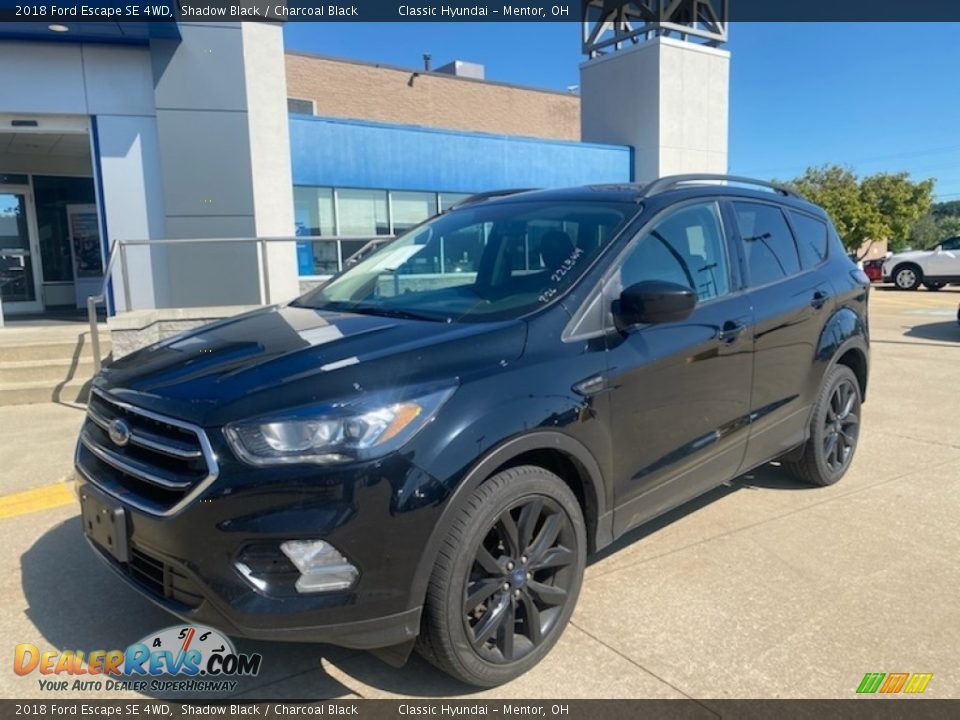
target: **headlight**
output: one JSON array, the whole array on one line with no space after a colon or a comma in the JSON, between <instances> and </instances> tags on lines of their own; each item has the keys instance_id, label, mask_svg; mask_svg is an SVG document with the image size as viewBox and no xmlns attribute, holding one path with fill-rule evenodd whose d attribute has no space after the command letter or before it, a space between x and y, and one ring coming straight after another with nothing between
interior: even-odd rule
<instances>
[{"instance_id":1,"label":"headlight","mask_svg":"<svg viewBox=\"0 0 960 720\"><path fill-rule=\"evenodd\" d=\"M281 415L230 424L225 427L225 434L232 449L241 460L256 465L268 465L298 463L333 464L372 458L386 454L400 447L425 426L454 391L455 386L448 385L441 387L417 388L406 391L381 392L346 403L301 407Z\"/></svg>"}]
</instances>

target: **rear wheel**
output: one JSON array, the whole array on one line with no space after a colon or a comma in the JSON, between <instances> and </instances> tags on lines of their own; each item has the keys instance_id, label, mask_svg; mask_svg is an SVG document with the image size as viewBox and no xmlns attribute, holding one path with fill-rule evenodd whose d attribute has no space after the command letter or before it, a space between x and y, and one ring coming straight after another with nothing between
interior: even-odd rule
<instances>
[{"instance_id":1,"label":"rear wheel","mask_svg":"<svg viewBox=\"0 0 960 720\"><path fill-rule=\"evenodd\" d=\"M946 283L941 283L925 281L923 286L929 291L938 291L944 287Z\"/></svg>"},{"instance_id":2,"label":"rear wheel","mask_svg":"<svg viewBox=\"0 0 960 720\"><path fill-rule=\"evenodd\" d=\"M423 624L417 647L420 654L443 671L469 684L490 687L512 680L538 663L552 649L568 622L579 594L585 562L586 534L581 509L571 490L555 475L539 467L525 466L499 472L478 488L461 510L441 548L428 589Z\"/></svg>"},{"instance_id":3,"label":"rear wheel","mask_svg":"<svg viewBox=\"0 0 960 720\"><path fill-rule=\"evenodd\" d=\"M916 265L909 264L900 266L894 271L893 279L897 288L901 290L916 290L922 282L922 270Z\"/></svg>"},{"instance_id":4,"label":"rear wheel","mask_svg":"<svg viewBox=\"0 0 960 720\"><path fill-rule=\"evenodd\" d=\"M843 365L837 365L829 372L822 387L811 421L810 436L798 460L785 462L786 468L797 478L812 485L825 486L835 484L848 470L857 448L860 424L861 400L859 384L856 376L851 369Z\"/></svg>"}]
</instances>

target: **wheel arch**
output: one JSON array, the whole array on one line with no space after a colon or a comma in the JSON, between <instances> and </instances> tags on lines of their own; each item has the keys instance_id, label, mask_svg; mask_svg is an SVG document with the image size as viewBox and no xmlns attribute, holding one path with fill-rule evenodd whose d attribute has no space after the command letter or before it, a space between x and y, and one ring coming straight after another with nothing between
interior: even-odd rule
<instances>
[{"instance_id":1,"label":"wheel arch","mask_svg":"<svg viewBox=\"0 0 960 720\"><path fill-rule=\"evenodd\" d=\"M856 375L861 395L861 400L865 400L866 396L869 372L869 366L866 353L862 347L855 343L849 343L847 347L840 352L835 359L833 365L844 365L850 368Z\"/></svg>"},{"instance_id":2,"label":"wheel arch","mask_svg":"<svg viewBox=\"0 0 960 720\"><path fill-rule=\"evenodd\" d=\"M821 384L827 372L837 364L847 365L856 374L860 387L862 399L866 397L869 372L869 348L867 322L860 314L846 305L836 310L825 324L819 337L816 356L821 366L817 384Z\"/></svg>"},{"instance_id":3,"label":"wheel arch","mask_svg":"<svg viewBox=\"0 0 960 720\"><path fill-rule=\"evenodd\" d=\"M471 467L447 501L445 509L430 535L411 584L411 605L422 604L440 546L462 504L483 482L504 469L521 465L538 465L558 475L571 488L581 505L587 530L588 553L598 550L612 542L612 512L600 466L590 451L579 441L563 433L552 431L535 431L503 442L487 453Z\"/></svg>"}]
</instances>

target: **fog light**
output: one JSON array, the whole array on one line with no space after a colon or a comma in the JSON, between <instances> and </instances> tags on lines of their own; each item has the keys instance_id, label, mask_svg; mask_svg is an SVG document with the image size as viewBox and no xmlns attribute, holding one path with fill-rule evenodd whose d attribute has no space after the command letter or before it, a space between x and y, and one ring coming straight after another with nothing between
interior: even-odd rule
<instances>
[{"instance_id":1,"label":"fog light","mask_svg":"<svg viewBox=\"0 0 960 720\"><path fill-rule=\"evenodd\" d=\"M295 585L297 591L303 593L322 592L346 589L353 585L359 574L358 570L333 546L322 540L288 541L281 544L280 548L301 573Z\"/></svg>"}]
</instances>

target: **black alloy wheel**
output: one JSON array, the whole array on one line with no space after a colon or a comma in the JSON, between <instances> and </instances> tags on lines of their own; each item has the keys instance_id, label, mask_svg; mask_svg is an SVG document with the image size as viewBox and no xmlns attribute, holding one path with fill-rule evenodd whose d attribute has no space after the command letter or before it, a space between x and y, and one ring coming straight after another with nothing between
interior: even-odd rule
<instances>
[{"instance_id":1,"label":"black alloy wheel","mask_svg":"<svg viewBox=\"0 0 960 720\"><path fill-rule=\"evenodd\" d=\"M823 459L832 472L838 473L844 470L852 458L857 444L860 423L859 414L860 404L858 390L849 379L845 378L834 387L824 418Z\"/></svg>"},{"instance_id":2,"label":"black alloy wheel","mask_svg":"<svg viewBox=\"0 0 960 720\"><path fill-rule=\"evenodd\" d=\"M791 453L783 461L785 468L799 480L817 486L825 486L835 484L849 469L856 451L859 437L861 405L862 400L859 380L853 371L845 365L836 365L825 376L811 419L809 438L798 454Z\"/></svg>"},{"instance_id":3,"label":"black alloy wheel","mask_svg":"<svg viewBox=\"0 0 960 720\"><path fill-rule=\"evenodd\" d=\"M566 627L578 598L586 560L586 531L582 509L574 493L561 478L540 466L522 466L506 469L487 479L459 504L459 508L440 547L428 587L417 651L444 672L474 686L491 687L510 681L533 667L548 654Z\"/></svg>"},{"instance_id":4,"label":"black alloy wheel","mask_svg":"<svg viewBox=\"0 0 960 720\"><path fill-rule=\"evenodd\" d=\"M541 496L535 496L518 502L501 514L475 549L473 563L463 591L463 620L473 647L480 656L492 663L510 663L525 656L539 646L555 626L570 594L575 577L572 567L575 561L576 538L570 519L554 500Z\"/></svg>"}]
</instances>

